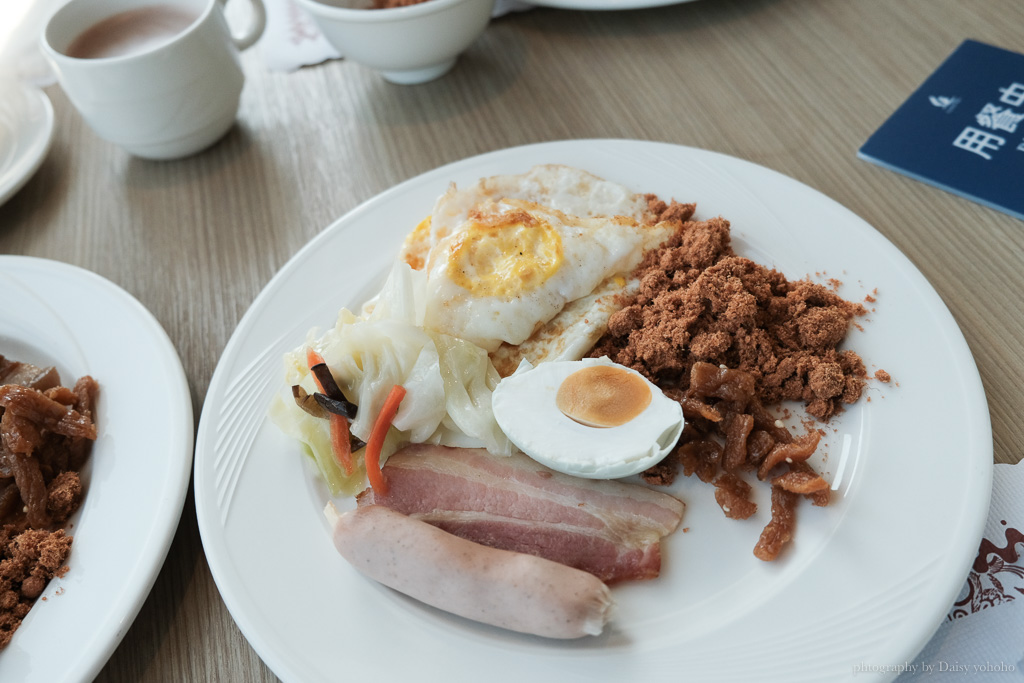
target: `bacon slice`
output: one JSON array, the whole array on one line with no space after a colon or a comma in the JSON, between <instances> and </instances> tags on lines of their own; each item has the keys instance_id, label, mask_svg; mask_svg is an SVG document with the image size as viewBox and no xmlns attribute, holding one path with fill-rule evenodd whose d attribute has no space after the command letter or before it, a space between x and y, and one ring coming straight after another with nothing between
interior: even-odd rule
<instances>
[{"instance_id":1,"label":"bacon slice","mask_svg":"<svg viewBox=\"0 0 1024 683\"><path fill-rule=\"evenodd\" d=\"M358 496L359 505L379 504L426 522L462 538L495 548L531 554L586 571L609 583L630 579L649 579L658 576L661 564L660 539L678 528L684 508L682 501L642 486L613 481L581 479L555 472L523 455L496 457L481 449L466 449L414 444L390 456L383 470L389 484L386 496L368 489Z\"/></svg>"}]
</instances>

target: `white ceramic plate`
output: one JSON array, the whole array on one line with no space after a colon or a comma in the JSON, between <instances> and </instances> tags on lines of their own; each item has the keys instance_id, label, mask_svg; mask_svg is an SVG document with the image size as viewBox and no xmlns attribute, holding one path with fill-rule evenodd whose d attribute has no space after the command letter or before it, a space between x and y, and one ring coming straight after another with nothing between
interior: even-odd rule
<instances>
[{"instance_id":1,"label":"white ceramic plate","mask_svg":"<svg viewBox=\"0 0 1024 683\"><path fill-rule=\"evenodd\" d=\"M0 681L92 681L122 639L152 587L175 532L187 490L192 461L193 419L190 392L177 354L161 326L141 304L122 289L98 275L67 264L28 257L0 256L0 353L17 360L56 366L65 384L87 373L101 385L97 413L98 437L82 476L86 495L68 530L74 537L66 576L52 580L0 657Z\"/></svg>"},{"instance_id":2,"label":"white ceramic plate","mask_svg":"<svg viewBox=\"0 0 1024 683\"><path fill-rule=\"evenodd\" d=\"M582 10L622 10L648 8L680 4L694 0L529 0L530 4L555 8Z\"/></svg>"},{"instance_id":3,"label":"white ceramic plate","mask_svg":"<svg viewBox=\"0 0 1024 683\"><path fill-rule=\"evenodd\" d=\"M0 79L0 204L4 203L27 182L43 162L51 144L54 124L54 115L51 103L44 92L16 81Z\"/></svg>"},{"instance_id":4,"label":"white ceramic plate","mask_svg":"<svg viewBox=\"0 0 1024 683\"><path fill-rule=\"evenodd\" d=\"M329 227L288 262L260 294L232 337L214 374L198 431L194 487L200 528L212 573L231 613L260 656L284 681L379 680L484 680L673 681L686 680L831 681L852 678L855 664L902 664L924 645L957 595L976 551L988 507L992 467L991 433L985 397L972 356L953 318L925 279L893 245L848 210L806 186L760 166L707 151L651 142L582 140L524 146L471 158L416 177L368 201ZM831 423L823 449L829 456L822 468L837 490L833 507L800 506L796 540L778 561L766 565L751 554L769 510L765 487L758 487L760 510L755 519L740 522L723 518L709 486L682 477L672 490L688 503L684 528L664 542L664 567L660 579L614 587L618 610L604 636L571 642L553 642L486 627L429 608L361 577L334 551L321 510L328 496L295 446L264 415L273 393L283 390L281 353L303 343L308 328L332 326L339 306L355 307L378 288L403 239L452 181L466 185L485 175L524 172L537 163L565 163L663 198L698 202L698 217L724 216L732 220L735 250L794 277L817 273L846 281L840 293L858 301L877 288L875 309L847 341L870 365L890 371L899 385L871 384L865 398Z\"/></svg>"}]
</instances>

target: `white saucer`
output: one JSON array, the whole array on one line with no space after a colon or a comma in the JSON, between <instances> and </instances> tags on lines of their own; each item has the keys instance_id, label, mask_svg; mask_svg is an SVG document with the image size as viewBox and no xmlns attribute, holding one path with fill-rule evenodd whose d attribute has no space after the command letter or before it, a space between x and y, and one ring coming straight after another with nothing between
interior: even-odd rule
<instances>
[{"instance_id":1,"label":"white saucer","mask_svg":"<svg viewBox=\"0 0 1024 683\"><path fill-rule=\"evenodd\" d=\"M43 91L14 80L1 80L0 85L0 206L20 189L40 167L51 145L54 125L54 113L51 103Z\"/></svg>"}]
</instances>

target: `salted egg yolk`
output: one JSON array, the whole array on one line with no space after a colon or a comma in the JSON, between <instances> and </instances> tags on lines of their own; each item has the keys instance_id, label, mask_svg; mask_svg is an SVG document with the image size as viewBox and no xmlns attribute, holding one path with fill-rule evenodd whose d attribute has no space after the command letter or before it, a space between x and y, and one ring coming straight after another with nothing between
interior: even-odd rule
<instances>
[{"instance_id":1,"label":"salted egg yolk","mask_svg":"<svg viewBox=\"0 0 1024 683\"><path fill-rule=\"evenodd\" d=\"M537 289L560 269L563 261L563 248L560 234L552 225L525 212L514 212L495 222L474 222L461 232L449 255L449 272L452 281L476 297L511 297Z\"/></svg>"},{"instance_id":2,"label":"salted egg yolk","mask_svg":"<svg viewBox=\"0 0 1024 683\"><path fill-rule=\"evenodd\" d=\"M587 426L602 428L614 427L627 423L642 413L651 402L652 394L648 384L638 375L617 366L595 365L586 367L571 374L561 384L556 395L556 405L561 412L574 421Z\"/></svg>"}]
</instances>

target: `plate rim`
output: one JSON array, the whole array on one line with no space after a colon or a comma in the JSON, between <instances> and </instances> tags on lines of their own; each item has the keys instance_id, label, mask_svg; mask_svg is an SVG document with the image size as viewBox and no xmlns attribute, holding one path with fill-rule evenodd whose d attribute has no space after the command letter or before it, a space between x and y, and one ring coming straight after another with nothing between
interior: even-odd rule
<instances>
[{"instance_id":1,"label":"plate rim","mask_svg":"<svg viewBox=\"0 0 1024 683\"><path fill-rule=\"evenodd\" d=\"M336 231L343 229L377 204L430 176L475 165L483 165L501 157L553 147L595 145L615 146L634 145L673 148L684 153L697 153L754 167L776 179L801 186L837 210L847 213L862 225L867 235L891 248L892 253L905 261L908 271L935 296L955 334L958 349L971 362L964 375L977 389L982 400L974 408L987 437L976 462L979 491L984 491L984 505L978 500L972 520L965 525L972 530L966 534L980 540L987 516L993 468L993 449L990 416L976 361L955 319L932 286L910 259L878 230L851 210L822 192L797 179L755 162L720 152L663 141L616 138L591 138L537 142L498 149L452 161L427 170L392 186L363 201L330 223L301 247L279 269L259 293L241 319L224 350L211 379L207 399L216 394L227 379L222 368L230 354L241 342L240 333L277 284L302 262L307 252L316 249ZM211 532L206 528L206 500L199 490L206 478L200 465L201 444L205 445L208 423L212 420L204 403L197 434L196 457L196 501L200 532L212 574L232 617L259 656L279 676L296 672L277 656L273 649L255 630L246 616L239 617L241 606L222 587L224 578L220 561L208 547ZM927 631L923 626L917 638L918 644L911 657L924 646L941 624L941 617L953 602L974 556L962 557L960 578L950 582L950 594L934 604L934 627Z\"/></svg>"}]
</instances>

